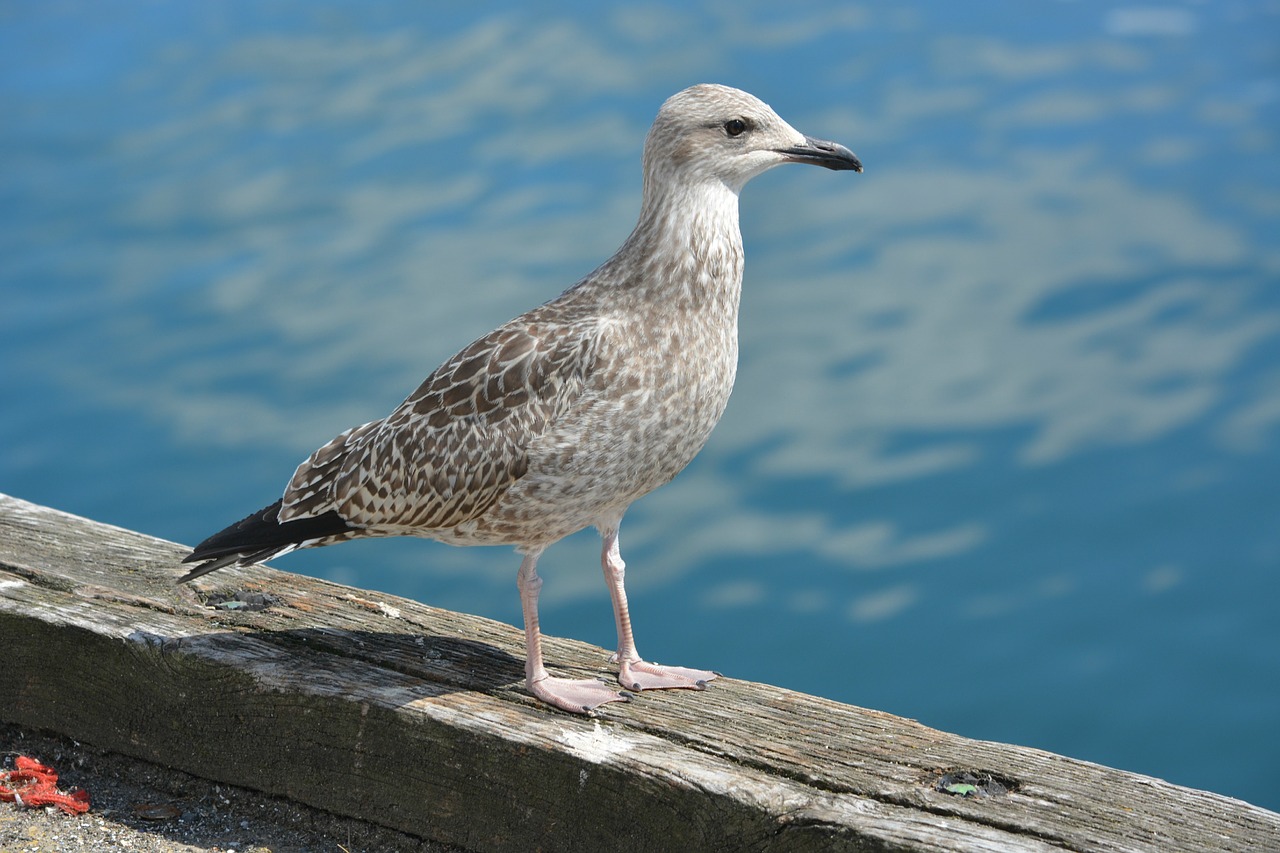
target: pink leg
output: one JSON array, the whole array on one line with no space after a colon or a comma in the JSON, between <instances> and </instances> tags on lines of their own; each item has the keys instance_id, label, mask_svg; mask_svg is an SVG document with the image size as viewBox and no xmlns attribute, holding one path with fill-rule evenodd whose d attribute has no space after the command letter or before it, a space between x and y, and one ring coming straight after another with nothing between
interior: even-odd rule
<instances>
[{"instance_id":1,"label":"pink leg","mask_svg":"<svg viewBox=\"0 0 1280 853\"><path fill-rule=\"evenodd\" d=\"M624 585L625 565L620 555L618 540L618 526L600 530L603 539L602 566L612 600L618 635L618 650L616 656L619 667L619 681L625 689L634 690L682 688L704 690L706 683L718 676L716 672L671 666L662 666L642 660L637 651L632 630Z\"/></svg>"},{"instance_id":2,"label":"pink leg","mask_svg":"<svg viewBox=\"0 0 1280 853\"><path fill-rule=\"evenodd\" d=\"M538 597L542 582L536 571L536 565L541 549L525 553L518 575L518 586L520 591L525 627L527 653L525 669L527 689L538 699L570 713L591 714L597 706L610 702L625 701L630 697L613 689L600 680L575 680L550 677L544 666L538 617Z\"/></svg>"}]
</instances>

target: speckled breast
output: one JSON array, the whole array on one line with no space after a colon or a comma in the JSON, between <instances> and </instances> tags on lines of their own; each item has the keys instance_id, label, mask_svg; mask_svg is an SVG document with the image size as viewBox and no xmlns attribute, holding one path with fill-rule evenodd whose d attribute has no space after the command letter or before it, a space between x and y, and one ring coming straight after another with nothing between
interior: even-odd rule
<instances>
[{"instance_id":1,"label":"speckled breast","mask_svg":"<svg viewBox=\"0 0 1280 853\"><path fill-rule=\"evenodd\" d=\"M569 413L530 448L528 472L485 515L441 538L461 542L549 543L589 525L617 523L630 503L674 478L703 447L727 405L735 377L737 358L736 299L718 311L700 313L691 324L688 316L651 315L642 322L613 319L602 323L592 371L578 400Z\"/></svg>"}]
</instances>

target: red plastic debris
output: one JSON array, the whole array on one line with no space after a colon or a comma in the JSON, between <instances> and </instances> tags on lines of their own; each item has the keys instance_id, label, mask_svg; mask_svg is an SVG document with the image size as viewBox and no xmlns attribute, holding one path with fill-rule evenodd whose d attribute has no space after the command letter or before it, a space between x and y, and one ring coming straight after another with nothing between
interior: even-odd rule
<instances>
[{"instance_id":1,"label":"red plastic debris","mask_svg":"<svg viewBox=\"0 0 1280 853\"><path fill-rule=\"evenodd\" d=\"M14 761L15 770L0 771L0 801L13 802L28 807L54 806L68 814L82 814L89 810L89 793L76 787L61 793L57 787L58 773L37 760L19 754Z\"/></svg>"}]
</instances>

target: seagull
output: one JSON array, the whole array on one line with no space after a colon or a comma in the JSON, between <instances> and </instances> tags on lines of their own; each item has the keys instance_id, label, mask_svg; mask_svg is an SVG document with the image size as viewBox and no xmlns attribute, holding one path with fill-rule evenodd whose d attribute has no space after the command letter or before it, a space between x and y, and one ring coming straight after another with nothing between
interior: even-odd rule
<instances>
[{"instance_id":1,"label":"seagull","mask_svg":"<svg viewBox=\"0 0 1280 853\"><path fill-rule=\"evenodd\" d=\"M522 555L518 576L526 643L525 686L537 699L566 712L592 715L600 705L633 698L600 679L575 680L551 676L544 665L538 616L539 559L548 545L591 525L602 537L602 565L616 620L618 681L625 691L704 688L717 672L647 662L637 652L628 608L619 543L620 522L631 503L674 478L700 452L726 407L736 375L737 324L744 258L739 222L739 193L750 179L776 166L793 162L861 173L861 161L845 146L803 135L752 94L722 85L698 84L671 96L661 107L644 143L642 209L634 230L613 257L558 296L482 336L441 365L387 417L344 431L298 466L280 500L202 541L183 562L197 564L177 582L187 582L228 565L252 566L297 549L329 545L355 538L410 535L457 545L509 545Z\"/></svg>"}]
</instances>

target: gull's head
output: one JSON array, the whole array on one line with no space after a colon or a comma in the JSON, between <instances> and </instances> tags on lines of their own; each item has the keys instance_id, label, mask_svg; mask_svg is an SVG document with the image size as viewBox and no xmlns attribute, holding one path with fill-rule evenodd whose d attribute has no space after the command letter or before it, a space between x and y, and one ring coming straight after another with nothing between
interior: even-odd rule
<instances>
[{"instance_id":1,"label":"gull's head","mask_svg":"<svg viewBox=\"0 0 1280 853\"><path fill-rule=\"evenodd\" d=\"M699 84L675 94L663 104L646 139L644 152L645 180L681 183L719 182L736 194L750 179L775 166L787 163L807 163L835 170L862 171L861 163L852 151L838 144L810 137L793 128L762 101L749 93L722 85Z\"/></svg>"}]
</instances>

